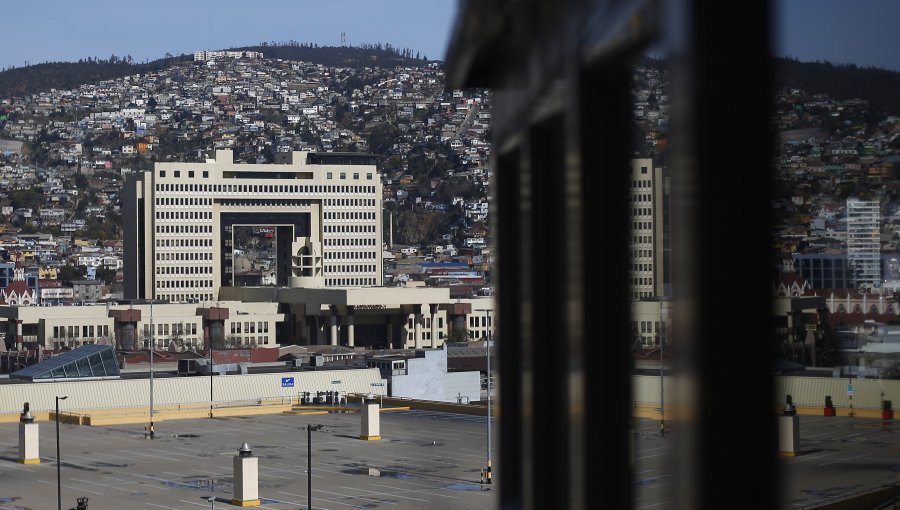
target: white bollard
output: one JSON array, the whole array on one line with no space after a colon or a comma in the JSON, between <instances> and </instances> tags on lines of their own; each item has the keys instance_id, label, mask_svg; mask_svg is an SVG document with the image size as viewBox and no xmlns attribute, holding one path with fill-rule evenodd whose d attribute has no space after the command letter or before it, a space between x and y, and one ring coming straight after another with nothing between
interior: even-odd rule
<instances>
[{"instance_id":1,"label":"white bollard","mask_svg":"<svg viewBox=\"0 0 900 510\"><path fill-rule=\"evenodd\" d=\"M259 506L261 503L258 492L258 457L254 457L250 448L245 441L238 451L238 455L233 458L233 497L232 504L236 506L248 507L251 506Z\"/></svg>"},{"instance_id":2,"label":"white bollard","mask_svg":"<svg viewBox=\"0 0 900 510\"><path fill-rule=\"evenodd\" d=\"M360 439L367 440L381 440L380 429L380 408L378 404L367 402L363 404L361 412L361 432Z\"/></svg>"},{"instance_id":3,"label":"white bollard","mask_svg":"<svg viewBox=\"0 0 900 510\"><path fill-rule=\"evenodd\" d=\"M799 416L795 415L778 416L778 428L779 450L779 455L792 457L799 455L799 445L800 441L799 432Z\"/></svg>"},{"instance_id":4,"label":"white bollard","mask_svg":"<svg viewBox=\"0 0 900 510\"><path fill-rule=\"evenodd\" d=\"M22 464L40 464L39 447L39 424L35 422L29 410L21 414L19 425L19 457L18 462Z\"/></svg>"}]
</instances>

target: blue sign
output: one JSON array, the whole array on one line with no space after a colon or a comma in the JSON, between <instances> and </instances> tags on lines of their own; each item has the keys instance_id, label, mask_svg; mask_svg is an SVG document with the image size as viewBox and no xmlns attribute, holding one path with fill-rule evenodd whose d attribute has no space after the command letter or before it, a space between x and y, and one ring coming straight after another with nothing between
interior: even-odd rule
<instances>
[{"instance_id":1,"label":"blue sign","mask_svg":"<svg viewBox=\"0 0 900 510\"><path fill-rule=\"evenodd\" d=\"M281 380L281 385L283 388L288 387L294 387L294 377L282 377Z\"/></svg>"}]
</instances>

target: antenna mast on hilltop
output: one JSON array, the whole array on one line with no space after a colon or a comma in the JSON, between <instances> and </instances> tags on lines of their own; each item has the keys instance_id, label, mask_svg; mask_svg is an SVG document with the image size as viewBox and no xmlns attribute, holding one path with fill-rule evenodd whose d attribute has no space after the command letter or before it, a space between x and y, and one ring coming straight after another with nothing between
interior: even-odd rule
<instances>
[{"instance_id":1,"label":"antenna mast on hilltop","mask_svg":"<svg viewBox=\"0 0 900 510\"><path fill-rule=\"evenodd\" d=\"M342 31L341 34L341 46L346 46L346 33Z\"/></svg>"}]
</instances>

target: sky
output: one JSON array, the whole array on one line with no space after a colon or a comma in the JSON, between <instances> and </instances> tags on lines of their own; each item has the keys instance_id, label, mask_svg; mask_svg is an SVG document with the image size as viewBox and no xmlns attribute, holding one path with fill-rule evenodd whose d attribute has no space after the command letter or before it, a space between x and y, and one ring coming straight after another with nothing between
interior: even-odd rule
<instances>
[{"instance_id":1,"label":"sky","mask_svg":"<svg viewBox=\"0 0 900 510\"><path fill-rule=\"evenodd\" d=\"M328 46L340 46L343 31L349 45L388 43L397 48L409 48L433 60L443 60L456 14L457 0L153 0L141 2L129 0L32 0L3 2L0 35L0 68L52 61L76 61L81 58L131 55L134 61L154 60L168 53L175 55L202 50L252 45L264 42L293 40Z\"/></svg>"},{"instance_id":2,"label":"sky","mask_svg":"<svg viewBox=\"0 0 900 510\"><path fill-rule=\"evenodd\" d=\"M0 36L0 68L51 61L76 61L81 58L131 55L135 61L154 60L170 53L177 55L203 49L218 49L256 44L265 41L294 41L336 46L341 44L341 33L345 32L348 45L387 43L400 48L407 47L431 59L443 60L457 11L457 0L158 0L140 2L125 0L34 0L9 2L3 8ZM900 0L772 0L777 20L774 41L777 54L808 61L818 60L880 67L900 71Z\"/></svg>"},{"instance_id":3,"label":"sky","mask_svg":"<svg viewBox=\"0 0 900 510\"><path fill-rule=\"evenodd\" d=\"M900 71L900 0L773 0L777 22L776 37L774 43L777 54L792 57L802 61L826 60L833 63L850 63L866 67L871 66Z\"/></svg>"}]
</instances>

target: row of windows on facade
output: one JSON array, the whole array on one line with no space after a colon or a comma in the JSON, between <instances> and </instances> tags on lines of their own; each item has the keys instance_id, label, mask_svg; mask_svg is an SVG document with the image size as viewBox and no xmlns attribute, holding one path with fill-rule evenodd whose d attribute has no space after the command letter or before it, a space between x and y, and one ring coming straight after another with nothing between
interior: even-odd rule
<instances>
[{"instance_id":1,"label":"row of windows on facade","mask_svg":"<svg viewBox=\"0 0 900 510\"><path fill-rule=\"evenodd\" d=\"M158 323L153 325L154 334L159 335L169 335L170 330L175 335L197 335L198 328L196 323L185 323ZM143 325L143 330L145 337L149 337L151 334L151 325L148 323Z\"/></svg>"},{"instance_id":2,"label":"row of windows on facade","mask_svg":"<svg viewBox=\"0 0 900 510\"><path fill-rule=\"evenodd\" d=\"M164 198L156 197L155 202L156 206L210 206L214 204L211 198L183 198L179 197L173 198Z\"/></svg>"},{"instance_id":3,"label":"row of windows on facade","mask_svg":"<svg viewBox=\"0 0 900 510\"><path fill-rule=\"evenodd\" d=\"M638 264L632 264L632 270L635 271L652 271L653 269L652 264L636 263Z\"/></svg>"},{"instance_id":4,"label":"row of windows on facade","mask_svg":"<svg viewBox=\"0 0 900 510\"><path fill-rule=\"evenodd\" d=\"M89 338L97 336L100 337L105 337L109 336L109 325L97 325L95 330L95 325L84 325L80 326L53 326L53 338L75 338L84 337Z\"/></svg>"},{"instance_id":5,"label":"row of windows on facade","mask_svg":"<svg viewBox=\"0 0 900 510\"><path fill-rule=\"evenodd\" d=\"M326 259L351 260L356 259L373 260L377 257L375 252L325 252L324 254Z\"/></svg>"},{"instance_id":6,"label":"row of windows on facade","mask_svg":"<svg viewBox=\"0 0 900 510\"><path fill-rule=\"evenodd\" d=\"M157 220L208 220L212 219L212 213L205 211L157 211L155 215Z\"/></svg>"},{"instance_id":7,"label":"row of windows on facade","mask_svg":"<svg viewBox=\"0 0 900 510\"><path fill-rule=\"evenodd\" d=\"M652 244L652 236L632 236L633 242L633 243L638 244Z\"/></svg>"},{"instance_id":8,"label":"row of windows on facade","mask_svg":"<svg viewBox=\"0 0 900 510\"><path fill-rule=\"evenodd\" d=\"M156 253L156 261L183 260L212 260L212 253L206 252L193 252L185 253L183 252L171 253L165 252L167 253Z\"/></svg>"},{"instance_id":9,"label":"row of windows on facade","mask_svg":"<svg viewBox=\"0 0 900 510\"><path fill-rule=\"evenodd\" d=\"M638 329L640 329L640 333L653 333L658 334L660 333L661 323L658 321L632 321L632 330L633 334L638 333ZM662 334L665 334L665 324L663 321L662 326Z\"/></svg>"},{"instance_id":10,"label":"row of windows on facade","mask_svg":"<svg viewBox=\"0 0 900 510\"><path fill-rule=\"evenodd\" d=\"M177 288L211 288L213 284L212 280L186 280L181 279L177 280L160 280L156 281L156 289Z\"/></svg>"},{"instance_id":11,"label":"row of windows on facade","mask_svg":"<svg viewBox=\"0 0 900 510\"><path fill-rule=\"evenodd\" d=\"M894 315L896 312L894 305L890 304L885 306L885 314ZM873 314L880 314L878 306L873 304L874 305L869 306L869 310L868 313ZM843 304L839 304L836 308L837 313L847 313L847 307ZM860 304L856 304L853 308L853 313L863 313L863 308Z\"/></svg>"},{"instance_id":12,"label":"row of windows on facade","mask_svg":"<svg viewBox=\"0 0 900 510\"><path fill-rule=\"evenodd\" d=\"M375 212L324 212L324 220L375 220Z\"/></svg>"},{"instance_id":13,"label":"row of windows on facade","mask_svg":"<svg viewBox=\"0 0 900 510\"><path fill-rule=\"evenodd\" d=\"M199 234L201 233L212 234L212 225L156 225L156 234Z\"/></svg>"},{"instance_id":14,"label":"row of windows on facade","mask_svg":"<svg viewBox=\"0 0 900 510\"><path fill-rule=\"evenodd\" d=\"M324 269L326 273L336 274L345 273L351 273L372 272L376 271L376 265L334 265L332 266L326 265Z\"/></svg>"},{"instance_id":15,"label":"row of windows on facade","mask_svg":"<svg viewBox=\"0 0 900 510\"><path fill-rule=\"evenodd\" d=\"M652 210L649 208L633 208L633 215L636 216L652 216Z\"/></svg>"},{"instance_id":16,"label":"row of windows on facade","mask_svg":"<svg viewBox=\"0 0 900 510\"><path fill-rule=\"evenodd\" d=\"M632 188L651 188L651 181L649 180L637 180L632 182Z\"/></svg>"},{"instance_id":17,"label":"row of windows on facade","mask_svg":"<svg viewBox=\"0 0 900 510\"><path fill-rule=\"evenodd\" d=\"M280 185L236 184L156 184L156 192L223 193L346 193L375 193L375 186L348 186L326 185ZM165 177L165 171L161 171L161 177ZM372 180L372 174L368 174L368 180Z\"/></svg>"},{"instance_id":18,"label":"row of windows on facade","mask_svg":"<svg viewBox=\"0 0 900 510\"><path fill-rule=\"evenodd\" d=\"M188 300L196 300L209 301L213 300L213 295L210 293L192 293L188 294L172 293L159 292L155 295L157 299L162 299L177 302L184 302Z\"/></svg>"},{"instance_id":19,"label":"row of windows on facade","mask_svg":"<svg viewBox=\"0 0 900 510\"><path fill-rule=\"evenodd\" d=\"M323 199L323 205L327 207L373 207L376 205L374 199Z\"/></svg>"},{"instance_id":20,"label":"row of windows on facade","mask_svg":"<svg viewBox=\"0 0 900 510\"><path fill-rule=\"evenodd\" d=\"M372 238L351 238L347 239L343 238L331 238L323 240L326 247L349 246L376 246L376 240Z\"/></svg>"},{"instance_id":21,"label":"row of windows on facade","mask_svg":"<svg viewBox=\"0 0 900 510\"><path fill-rule=\"evenodd\" d=\"M632 278L632 285L650 286L653 285L653 278L645 278L641 277L643 278Z\"/></svg>"},{"instance_id":22,"label":"row of windows on facade","mask_svg":"<svg viewBox=\"0 0 900 510\"><path fill-rule=\"evenodd\" d=\"M241 322L237 321L233 321L230 328L232 334L249 333L268 333L269 329L269 323L266 321L257 321L259 322L247 321Z\"/></svg>"},{"instance_id":23,"label":"row of windows on facade","mask_svg":"<svg viewBox=\"0 0 900 510\"><path fill-rule=\"evenodd\" d=\"M652 202L652 195L650 194L646 194L640 193L642 194L633 194L632 197L632 201L635 202Z\"/></svg>"},{"instance_id":24,"label":"row of windows on facade","mask_svg":"<svg viewBox=\"0 0 900 510\"><path fill-rule=\"evenodd\" d=\"M653 226L653 222L633 222L633 229L636 230L652 230Z\"/></svg>"},{"instance_id":25,"label":"row of windows on facade","mask_svg":"<svg viewBox=\"0 0 900 510\"><path fill-rule=\"evenodd\" d=\"M480 327L489 327L492 321L488 316L480 316ZM479 326L479 317L475 316L469 316L469 327L474 328Z\"/></svg>"},{"instance_id":26,"label":"row of windows on facade","mask_svg":"<svg viewBox=\"0 0 900 510\"><path fill-rule=\"evenodd\" d=\"M431 328L431 319L426 316L423 319L423 328ZM413 317L409 317L407 325L408 329L414 329L415 325L415 320ZM443 317L438 317L437 320L438 320L437 327L443 329L444 325Z\"/></svg>"},{"instance_id":27,"label":"row of windows on facade","mask_svg":"<svg viewBox=\"0 0 900 510\"><path fill-rule=\"evenodd\" d=\"M326 286L371 286L376 285L375 278L343 278L341 279L326 279L325 282Z\"/></svg>"},{"instance_id":28,"label":"row of windows on facade","mask_svg":"<svg viewBox=\"0 0 900 510\"><path fill-rule=\"evenodd\" d=\"M647 297L652 297L654 296L653 292L633 292L633 299L636 300Z\"/></svg>"},{"instance_id":29,"label":"row of windows on facade","mask_svg":"<svg viewBox=\"0 0 900 510\"><path fill-rule=\"evenodd\" d=\"M647 258L652 257L652 251L650 250L639 249L637 250L633 250L632 253L634 258L638 258L647 257Z\"/></svg>"},{"instance_id":30,"label":"row of windows on facade","mask_svg":"<svg viewBox=\"0 0 900 510\"><path fill-rule=\"evenodd\" d=\"M180 239L156 239L156 247L212 247L212 239L182 238Z\"/></svg>"},{"instance_id":31,"label":"row of windows on facade","mask_svg":"<svg viewBox=\"0 0 900 510\"><path fill-rule=\"evenodd\" d=\"M324 233L375 233L375 225L324 225Z\"/></svg>"},{"instance_id":32,"label":"row of windows on facade","mask_svg":"<svg viewBox=\"0 0 900 510\"><path fill-rule=\"evenodd\" d=\"M212 266L180 266L170 267L156 266L156 275L169 275L200 274L212 274Z\"/></svg>"}]
</instances>

